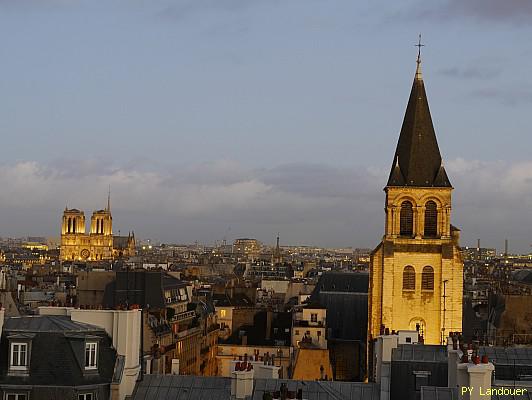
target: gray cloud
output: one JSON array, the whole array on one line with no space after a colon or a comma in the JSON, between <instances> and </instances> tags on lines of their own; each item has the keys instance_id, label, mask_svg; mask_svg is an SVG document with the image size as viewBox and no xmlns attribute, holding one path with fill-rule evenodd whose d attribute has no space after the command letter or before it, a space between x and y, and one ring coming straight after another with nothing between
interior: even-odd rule
<instances>
[{"instance_id":1,"label":"gray cloud","mask_svg":"<svg viewBox=\"0 0 532 400\"><path fill-rule=\"evenodd\" d=\"M524 86L512 87L490 87L474 90L471 94L475 97L495 100L507 106L517 106L523 104L528 104L532 103L532 86L528 85L522 85Z\"/></svg>"},{"instance_id":2,"label":"gray cloud","mask_svg":"<svg viewBox=\"0 0 532 400\"><path fill-rule=\"evenodd\" d=\"M500 75L503 69L499 67L481 66L472 66L470 67L453 67L442 69L439 72L443 75L448 77L466 79L473 79L486 80L494 78Z\"/></svg>"},{"instance_id":3,"label":"gray cloud","mask_svg":"<svg viewBox=\"0 0 532 400\"><path fill-rule=\"evenodd\" d=\"M166 7L159 12L160 17L175 21L181 21L194 16L200 15L205 12L215 11L219 12L220 11L232 14L242 11L255 6L276 3L279 1L275 0L226 0L222 1L216 0L179 0Z\"/></svg>"},{"instance_id":4,"label":"gray cloud","mask_svg":"<svg viewBox=\"0 0 532 400\"><path fill-rule=\"evenodd\" d=\"M170 241L190 242L196 240L210 242L221 239L230 227L230 239L236 236L254 236L265 241L272 240L279 230L284 242L344 246L375 246L382 236L384 217L383 212L384 196L382 189L386 180L387 168L376 169L339 167L317 164L288 164L266 169L250 169L229 159L184 167L149 168L119 167L103 164L99 169L97 161L87 162L88 167L76 168L70 173L63 173L64 165L23 162L0 166L0 195L1 235L42 234L56 236L61 213L65 205L84 209L87 214L105 205L108 184L112 185L112 205L116 229L134 229L138 236ZM530 238L528 230L532 219L529 212L532 207L532 161L511 163L470 161L455 159L445 164L455 188L453 222L462 229L464 245L479 237L488 244L495 245L509 236L512 244L524 251Z\"/></svg>"},{"instance_id":5,"label":"gray cloud","mask_svg":"<svg viewBox=\"0 0 532 400\"><path fill-rule=\"evenodd\" d=\"M465 1L461 0L446 0L439 3L431 2L429 7L426 2L416 5L414 9L416 18L450 19L459 18L472 18L481 21L527 24L528 25L532 23L532 3L528 0L469 0Z\"/></svg>"}]
</instances>

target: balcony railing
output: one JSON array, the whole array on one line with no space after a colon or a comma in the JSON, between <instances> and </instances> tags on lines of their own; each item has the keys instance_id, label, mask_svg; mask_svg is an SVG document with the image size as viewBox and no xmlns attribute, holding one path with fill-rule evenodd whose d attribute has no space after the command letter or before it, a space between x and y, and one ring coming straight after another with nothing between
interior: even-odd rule
<instances>
[{"instance_id":1,"label":"balcony railing","mask_svg":"<svg viewBox=\"0 0 532 400\"><path fill-rule=\"evenodd\" d=\"M325 326L323 322L323 321L312 322L307 320L294 320L294 326L303 327L323 327Z\"/></svg>"},{"instance_id":2,"label":"balcony railing","mask_svg":"<svg viewBox=\"0 0 532 400\"><path fill-rule=\"evenodd\" d=\"M172 319L173 322L178 321L182 321L188 319L194 318L195 316L195 311L186 311L188 312L179 313L174 315Z\"/></svg>"}]
</instances>

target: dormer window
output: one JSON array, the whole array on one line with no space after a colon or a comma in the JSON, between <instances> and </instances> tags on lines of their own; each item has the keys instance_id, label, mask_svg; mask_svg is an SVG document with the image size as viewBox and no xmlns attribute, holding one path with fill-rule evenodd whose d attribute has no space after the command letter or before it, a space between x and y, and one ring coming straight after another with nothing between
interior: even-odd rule
<instances>
[{"instance_id":1,"label":"dormer window","mask_svg":"<svg viewBox=\"0 0 532 400\"><path fill-rule=\"evenodd\" d=\"M27 393L6 393L5 395L5 399L8 400L27 400L28 398L28 397Z\"/></svg>"},{"instance_id":2,"label":"dormer window","mask_svg":"<svg viewBox=\"0 0 532 400\"><path fill-rule=\"evenodd\" d=\"M28 343L18 342L11 342L10 347L10 370L24 371L28 369Z\"/></svg>"},{"instance_id":3,"label":"dormer window","mask_svg":"<svg viewBox=\"0 0 532 400\"><path fill-rule=\"evenodd\" d=\"M87 342L85 345L85 369L97 369L97 342Z\"/></svg>"}]
</instances>

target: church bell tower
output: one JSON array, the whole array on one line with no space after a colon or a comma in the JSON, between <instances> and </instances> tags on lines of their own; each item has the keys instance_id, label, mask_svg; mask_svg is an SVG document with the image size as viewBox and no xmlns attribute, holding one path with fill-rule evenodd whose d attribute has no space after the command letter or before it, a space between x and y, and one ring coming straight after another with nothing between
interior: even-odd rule
<instances>
[{"instance_id":1,"label":"church bell tower","mask_svg":"<svg viewBox=\"0 0 532 400\"><path fill-rule=\"evenodd\" d=\"M421 71L421 60L418 52L417 67L388 181L385 189L385 232L381 242L371 254L369 293L368 338L374 338L386 330L417 330L421 339L428 344L441 344L451 331L462 331L462 304L463 266L459 245L459 230L451 225L451 193L453 189L444 168L432 121Z\"/></svg>"}]
</instances>

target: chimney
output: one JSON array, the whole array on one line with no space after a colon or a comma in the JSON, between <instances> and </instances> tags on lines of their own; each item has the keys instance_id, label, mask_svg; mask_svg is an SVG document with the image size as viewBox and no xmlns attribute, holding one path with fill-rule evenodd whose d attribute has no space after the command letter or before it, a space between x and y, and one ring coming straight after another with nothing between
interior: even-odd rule
<instances>
[{"instance_id":1,"label":"chimney","mask_svg":"<svg viewBox=\"0 0 532 400\"><path fill-rule=\"evenodd\" d=\"M251 363L244 361L231 361L231 399L244 399L252 395L253 391L254 381L253 382L254 374L253 366Z\"/></svg>"},{"instance_id":2,"label":"chimney","mask_svg":"<svg viewBox=\"0 0 532 400\"><path fill-rule=\"evenodd\" d=\"M447 345L448 357L448 387L453 388L458 387L457 382L457 366L460 360L461 353L459 349L461 336L456 332L450 335L448 339Z\"/></svg>"},{"instance_id":3,"label":"chimney","mask_svg":"<svg viewBox=\"0 0 532 400\"><path fill-rule=\"evenodd\" d=\"M386 335L386 334L377 337L374 349L375 371L375 382L380 383L380 400L390 400L390 383L391 385L390 367L393 348L397 348L399 336L397 335ZM387 327L384 331L386 332Z\"/></svg>"},{"instance_id":4,"label":"chimney","mask_svg":"<svg viewBox=\"0 0 532 400\"><path fill-rule=\"evenodd\" d=\"M491 377L494 370L494 364L487 362L489 363L469 364L467 368L467 372L469 377L469 397L463 397L468 400L491 400L491 393L487 390L491 388Z\"/></svg>"},{"instance_id":5,"label":"chimney","mask_svg":"<svg viewBox=\"0 0 532 400\"><path fill-rule=\"evenodd\" d=\"M172 359L171 362L171 374L174 375L178 375L179 373L179 367L180 363L179 359Z\"/></svg>"},{"instance_id":6,"label":"chimney","mask_svg":"<svg viewBox=\"0 0 532 400\"><path fill-rule=\"evenodd\" d=\"M468 400L491 400L491 395L488 389L491 389L491 380L494 369L494 365L488 361L487 357L483 356L482 361L475 349L470 355L471 350L466 350L466 346L462 344L462 350L449 350L449 387L457 387L461 399ZM455 352L458 359L454 365L457 367L452 367L451 361L451 357L454 357ZM456 372L455 379L450 376L451 369Z\"/></svg>"}]
</instances>

